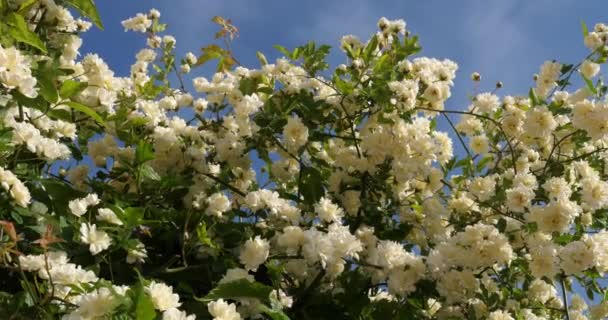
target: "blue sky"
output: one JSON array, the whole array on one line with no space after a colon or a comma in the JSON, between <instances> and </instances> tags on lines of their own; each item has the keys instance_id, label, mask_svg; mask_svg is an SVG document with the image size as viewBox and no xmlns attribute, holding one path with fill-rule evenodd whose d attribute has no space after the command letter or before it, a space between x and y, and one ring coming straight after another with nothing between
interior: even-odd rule
<instances>
[{"instance_id":1,"label":"blue sky","mask_svg":"<svg viewBox=\"0 0 608 320\"><path fill-rule=\"evenodd\" d=\"M139 12L147 12L151 7L161 10L163 21L169 24L168 32L176 36L179 53L191 51L198 54L200 48L212 42L216 26L209 21L215 14L230 18L241 31L233 45L239 61L249 67L258 67L255 51L262 51L272 60L280 55L271 45L278 44L291 48L311 40L334 46L331 62L334 66L345 61L337 48L339 39L343 34L354 34L365 40L376 30L376 21L383 16L392 19L402 18L406 21L408 30L421 36L422 55L455 60L460 65L453 94L446 107L450 109L461 109L468 105L466 95L474 92L469 76L474 70L480 72L483 78L479 91L491 91L498 80L505 82L503 94L525 93L532 84L532 76L545 60L555 59L561 62L577 62L588 53L582 42L580 21L585 20L590 28L597 22L606 22L608 2L599 0L576 1L556 0L469 0L451 1L428 0L424 1L402 0L309 0L305 1L253 0L98 0L97 4L105 26L105 31L93 30L86 34L81 53L98 52L119 75L126 75L137 51L145 45L143 35L124 31L119 22ZM208 70L194 70L193 75L209 75Z\"/></svg>"}]
</instances>

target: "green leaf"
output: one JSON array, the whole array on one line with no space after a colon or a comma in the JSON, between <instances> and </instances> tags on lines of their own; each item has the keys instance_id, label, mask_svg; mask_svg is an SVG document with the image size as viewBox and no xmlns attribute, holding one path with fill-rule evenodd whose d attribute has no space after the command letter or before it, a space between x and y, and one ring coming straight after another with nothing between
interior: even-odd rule
<instances>
[{"instance_id":1,"label":"green leaf","mask_svg":"<svg viewBox=\"0 0 608 320\"><path fill-rule=\"evenodd\" d=\"M64 104L75 110L83 113L94 119L97 122L102 125L106 125L102 117L95 111L91 108L82 104L72 101L70 101L65 103Z\"/></svg>"},{"instance_id":2,"label":"green leaf","mask_svg":"<svg viewBox=\"0 0 608 320\"><path fill-rule=\"evenodd\" d=\"M290 319L283 311L275 309L272 309L265 305L260 304L259 307L260 311L268 316L273 320L290 320Z\"/></svg>"},{"instance_id":3,"label":"green leaf","mask_svg":"<svg viewBox=\"0 0 608 320\"><path fill-rule=\"evenodd\" d=\"M313 204L317 202L324 194L323 179L320 172L316 169L311 167L305 167L301 169L300 177L298 183L298 187L303 197L304 195L304 202L309 204Z\"/></svg>"},{"instance_id":4,"label":"green leaf","mask_svg":"<svg viewBox=\"0 0 608 320\"><path fill-rule=\"evenodd\" d=\"M59 95L63 98L70 98L74 96L79 93L87 87L89 85L85 82L80 82L72 80L67 80L63 82L59 91Z\"/></svg>"},{"instance_id":5,"label":"green leaf","mask_svg":"<svg viewBox=\"0 0 608 320\"><path fill-rule=\"evenodd\" d=\"M364 50L364 56L365 60L369 62L372 56L378 45L378 39L376 35L374 35L370 40Z\"/></svg>"},{"instance_id":6,"label":"green leaf","mask_svg":"<svg viewBox=\"0 0 608 320\"><path fill-rule=\"evenodd\" d=\"M257 50L256 55L257 57L260 62L261 65L263 66L268 64L268 62L265 56L262 52L258 51Z\"/></svg>"},{"instance_id":7,"label":"green leaf","mask_svg":"<svg viewBox=\"0 0 608 320\"><path fill-rule=\"evenodd\" d=\"M529 98L532 105L533 106L538 105L539 103L539 101L537 97L533 88L530 88L529 93Z\"/></svg>"},{"instance_id":8,"label":"green leaf","mask_svg":"<svg viewBox=\"0 0 608 320\"><path fill-rule=\"evenodd\" d=\"M137 226L141 224L144 218L144 209L137 207L128 207L122 210L115 206L110 207L119 217L123 221L130 226ZM114 208L119 209L114 211Z\"/></svg>"},{"instance_id":9,"label":"green leaf","mask_svg":"<svg viewBox=\"0 0 608 320\"><path fill-rule=\"evenodd\" d=\"M597 89L594 85L592 81L581 74L581 75L585 82L587 87L593 94L597 94Z\"/></svg>"},{"instance_id":10,"label":"green leaf","mask_svg":"<svg viewBox=\"0 0 608 320\"><path fill-rule=\"evenodd\" d=\"M500 218L496 226L496 227L500 232L504 232L505 231L507 226L507 222L504 218Z\"/></svg>"},{"instance_id":11,"label":"green leaf","mask_svg":"<svg viewBox=\"0 0 608 320\"><path fill-rule=\"evenodd\" d=\"M212 240L208 233L207 226L205 222L204 221L197 227L196 231L198 240L204 245L208 246L212 248L216 248L217 246Z\"/></svg>"},{"instance_id":12,"label":"green leaf","mask_svg":"<svg viewBox=\"0 0 608 320\"><path fill-rule=\"evenodd\" d=\"M97 9L93 0L66 0L65 2L69 4L79 11L82 15L89 18L99 29L103 30L104 28L100 17L98 13Z\"/></svg>"},{"instance_id":13,"label":"green leaf","mask_svg":"<svg viewBox=\"0 0 608 320\"><path fill-rule=\"evenodd\" d=\"M50 63L40 64L39 70L36 73L40 95L48 102L52 104L57 103L59 96L58 91L56 85L56 74L54 71L53 67Z\"/></svg>"},{"instance_id":14,"label":"green leaf","mask_svg":"<svg viewBox=\"0 0 608 320\"><path fill-rule=\"evenodd\" d=\"M225 50L220 47L216 45L209 45L209 46L201 48L202 54L197 60L197 61L194 66L200 66L211 60L216 59L220 59L226 55Z\"/></svg>"},{"instance_id":15,"label":"green leaf","mask_svg":"<svg viewBox=\"0 0 608 320\"><path fill-rule=\"evenodd\" d=\"M18 10L18 13L23 15L23 14L27 13L32 6L38 2L38 0L27 0L21 4Z\"/></svg>"},{"instance_id":16,"label":"green leaf","mask_svg":"<svg viewBox=\"0 0 608 320\"><path fill-rule=\"evenodd\" d=\"M274 45L273 47L279 51L287 57L291 57L291 52L283 46L279 45Z\"/></svg>"},{"instance_id":17,"label":"green leaf","mask_svg":"<svg viewBox=\"0 0 608 320\"><path fill-rule=\"evenodd\" d=\"M269 296L273 288L257 282L251 282L246 279L241 279L222 284L213 289L204 298L195 298L197 301L206 302L222 299L251 298L256 298L264 302L269 301Z\"/></svg>"},{"instance_id":18,"label":"green leaf","mask_svg":"<svg viewBox=\"0 0 608 320\"><path fill-rule=\"evenodd\" d=\"M583 21L581 21L581 26L584 37L585 36L589 35L587 34L589 33L588 28L585 22Z\"/></svg>"},{"instance_id":19,"label":"green leaf","mask_svg":"<svg viewBox=\"0 0 608 320\"><path fill-rule=\"evenodd\" d=\"M156 312L154 306L154 304L141 283L135 287L135 319L142 320L152 320L156 318Z\"/></svg>"},{"instance_id":20,"label":"green leaf","mask_svg":"<svg viewBox=\"0 0 608 320\"><path fill-rule=\"evenodd\" d=\"M13 149L13 147L11 143L13 136L12 129L0 129L0 152L8 151Z\"/></svg>"},{"instance_id":21,"label":"green leaf","mask_svg":"<svg viewBox=\"0 0 608 320\"><path fill-rule=\"evenodd\" d=\"M149 165L147 164L142 164L140 168L140 173L143 178L155 181L160 181L161 179L160 175Z\"/></svg>"},{"instance_id":22,"label":"green leaf","mask_svg":"<svg viewBox=\"0 0 608 320\"><path fill-rule=\"evenodd\" d=\"M476 168L477 171L481 171L487 164L493 160L493 157L485 157L478 161Z\"/></svg>"},{"instance_id":23,"label":"green leaf","mask_svg":"<svg viewBox=\"0 0 608 320\"><path fill-rule=\"evenodd\" d=\"M151 144L143 140L140 140L136 148L136 152L135 159L137 164L141 164L150 160L154 159L154 153L153 148Z\"/></svg>"},{"instance_id":24,"label":"green leaf","mask_svg":"<svg viewBox=\"0 0 608 320\"><path fill-rule=\"evenodd\" d=\"M8 32L16 41L27 44L36 48L45 53L47 53L47 49L36 33L30 31L24 17L16 13L11 13L6 17L6 21L11 27Z\"/></svg>"}]
</instances>

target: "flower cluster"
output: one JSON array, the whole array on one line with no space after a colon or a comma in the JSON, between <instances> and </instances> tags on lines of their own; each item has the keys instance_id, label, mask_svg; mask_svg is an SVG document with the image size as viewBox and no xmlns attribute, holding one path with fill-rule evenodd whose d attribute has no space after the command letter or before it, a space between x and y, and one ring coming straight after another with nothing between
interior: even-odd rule
<instances>
[{"instance_id":1,"label":"flower cluster","mask_svg":"<svg viewBox=\"0 0 608 320\"><path fill-rule=\"evenodd\" d=\"M599 23L583 40L592 53L577 66L548 60L541 67L534 86L525 96L499 96L498 92L476 92L465 110L446 110L458 66L454 61L416 56L421 48L402 20L379 19L377 32L367 42L349 34L339 44L348 61L330 72L326 59L330 48L310 43L290 50L277 45L283 56L271 62L259 52L260 68L238 66L229 46L208 45L199 57L191 53L176 59L176 40L166 32L157 9L122 21L124 29L145 34L147 46L139 51L124 78L97 54L77 55L90 23L73 17L70 10L49 0L0 6L2 25L16 30L0 37L0 212L0 267L3 271L0 312L33 318L96 319L100 318L187 320L206 317L221 320L311 318L515 319L600 319L608 317L608 304L593 297L606 297L605 274L608 270L608 151L606 85L596 79L608 57L608 27ZM229 19L213 17L221 29L215 36L230 43L238 30ZM218 71L211 75L200 74L196 67L217 59ZM94 9L76 7L97 26L102 26ZM585 288L589 300L574 294L573 282ZM580 77L584 85L570 92L574 77ZM481 74L471 75L477 87L483 85Z\"/></svg>"}]
</instances>

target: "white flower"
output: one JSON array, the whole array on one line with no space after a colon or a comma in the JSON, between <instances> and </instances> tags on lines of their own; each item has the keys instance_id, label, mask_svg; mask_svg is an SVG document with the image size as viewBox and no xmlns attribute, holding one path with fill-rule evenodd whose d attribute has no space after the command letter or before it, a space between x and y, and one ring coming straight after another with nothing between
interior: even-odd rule
<instances>
[{"instance_id":1,"label":"white flower","mask_svg":"<svg viewBox=\"0 0 608 320\"><path fill-rule=\"evenodd\" d=\"M579 70L584 77L588 79L590 79L594 77L599 73L600 69L600 65L596 63L592 62L588 60L585 60L582 64Z\"/></svg>"},{"instance_id":2,"label":"white flower","mask_svg":"<svg viewBox=\"0 0 608 320\"><path fill-rule=\"evenodd\" d=\"M164 35L166 36L163 36L162 40L164 44L170 47L175 45L176 41L176 40L173 36L169 35Z\"/></svg>"},{"instance_id":3,"label":"white flower","mask_svg":"<svg viewBox=\"0 0 608 320\"><path fill-rule=\"evenodd\" d=\"M206 214L211 216L222 217L222 214L227 211L231 208L231 204L230 200L227 196L222 193L218 192L213 194L206 199L208 205L205 211Z\"/></svg>"},{"instance_id":4,"label":"white flower","mask_svg":"<svg viewBox=\"0 0 608 320\"><path fill-rule=\"evenodd\" d=\"M315 211L318 215L321 220L328 223L335 222L339 222L344 215L343 210L335 204L329 199L323 196L315 206Z\"/></svg>"},{"instance_id":5,"label":"white flower","mask_svg":"<svg viewBox=\"0 0 608 320\"><path fill-rule=\"evenodd\" d=\"M3 169L4 168L0 167L0 186L6 191L8 191L10 195L15 201L18 205L23 207L27 207L31 200L31 196L27 188L11 171Z\"/></svg>"},{"instance_id":6,"label":"white flower","mask_svg":"<svg viewBox=\"0 0 608 320\"><path fill-rule=\"evenodd\" d=\"M526 118L524 122L523 127L524 131L529 135L534 138L544 138L552 135L551 134L556 128L558 124L553 117L552 113L548 110L546 106L538 106L531 109L526 112Z\"/></svg>"},{"instance_id":7,"label":"white flower","mask_svg":"<svg viewBox=\"0 0 608 320\"><path fill-rule=\"evenodd\" d=\"M163 312L162 319L163 320L195 320L197 316L193 315L187 315L187 313L176 308L170 308Z\"/></svg>"},{"instance_id":8,"label":"white flower","mask_svg":"<svg viewBox=\"0 0 608 320\"><path fill-rule=\"evenodd\" d=\"M107 288L103 287L88 293L76 297L75 301L78 308L71 313L66 319L94 319L103 318L103 316L112 312L113 308L117 305L118 301L111 291Z\"/></svg>"},{"instance_id":9,"label":"white flower","mask_svg":"<svg viewBox=\"0 0 608 320\"><path fill-rule=\"evenodd\" d=\"M293 116L289 118L287 123L283 129L283 139L286 148L292 151L297 151L301 147L307 142L309 133L307 128L297 116Z\"/></svg>"},{"instance_id":10,"label":"white flower","mask_svg":"<svg viewBox=\"0 0 608 320\"><path fill-rule=\"evenodd\" d=\"M259 236L257 236L253 239L247 240L241 249L239 259L242 264L245 265L245 269L254 271L257 270L258 266L264 263L269 256L269 252L270 246L267 240L263 239Z\"/></svg>"},{"instance_id":11,"label":"white flower","mask_svg":"<svg viewBox=\"0 0 608 320\"><path fill-rule=\"evenodd\" d=\"M288 226L283 229L283 233L280 234L277 238L277 244L282 247L286 248L287 254L296 254L303 243L304 243L305 239L304 231L300 227L296 226Z\"/></svg>"},{"instance_id":12,"label":"white flower","mask_svg":"<svg viewBox=\"0 0 608 320\"><path fill-rule=\"evenodd\" d=\"M164 311L173 308L178 308L181 304L179 301L179 295L173 292L172 287L165 284L152 281L149 285L145 288L151 299L154 305L157 310Z\"/></svg>"},{"instance_id":13,"label":"white flower","mask_svg":"<svg viewBox=\"0 0 608 320\"><path fill-rule=\"evenodd\" d=\"M560 250L559 257L561 261L560 266L565 273L569 275L574 274L578 274L590 268L594 265L594 254L593 249L586 243L582 241L572 241Z\"/></svg>"},{"instance_id":14,"label":"white flower","mask_svg":"<svg viewBox=\"0 0 608 320\"><path fill-rule=\"evenodd\" d=\"M126 260L127 263L132 264L138 262L144 262L145 258L147 258L147 251L144 244L140 242L138 242L135 246L135 248L132 248L128 250L128 252Z\"/></svg>"},{"instance_id":15,"label":"white flower","mask_svg":"<svg viewBox=\"0 0 608 320\"><path fill-rule=\"evenodd\" d=\"M72 214L73 214L79 217L83 215L87 210L89 206L93 206L98 205L100 201L96 194L90 194L83 198L73 200L68 203L68 206Z\"/></svg>"},{"instance_id":16,"label":"white flower","mask_svg":"<svg viewBox=\"0 0 608 320\"><path fill-rule=\"evenodd\" d=\"M161 15L161 14L158 9L152 8L149 12L149 16L154 19L159 19Z\"/></svg>"},{"instance_id":17,"label":"white flower","mask_svg":"<svg viewBox=\"0 0 608 320\"><path fill-rule=\"evenodd\" d=\"M208 105L208 101L204 99L200 98L197 99L193 101L193 107L197 114L198 114L202 115L206 109Z\"/></svg>"},{"instance_id":18,"label":"white flower","mask_svg":"<svg viewBox=\"0 0 608 320\"><path fill-rule=\"evenodd\" d=\"M500 102L499 97L491 93L483 93L476 96L473 102L474 106L479 113L492 113L500 106Z\"/></svg>"},{"instance_id":19,"label":"white flower","mask_svg":"<svg viewBox=\"0 0 608 320\"><path fill-rule=\"evenodd\" d=\"M111 209L105 208L99 208L98 211L97 219L101 221L103 221L117 225L123 225L123 223Z\"/></svg>"},{"instance_id":20,"label":"white flower","mask_svg":"<svg viewBox=\"0 0 608 320\"><path fill-rule=\"evenodd\" d=\"M98 231L96 225L87 223L82 223L80 229L80 240L84 243L89 245L89 249L91 254L95 255L102 251L106 249L111 245L112 241L110 237L106 232L102 231Z\"/></svg>"},{"instance_id":21,"label":"white flower","mask_svg":"<svg viewBox=\"0 0 608 320\"><path fill-rule=\"evenodd\" d=\"M247 270L240 268L230 268L232 269L228 269L226 273L218 283L221 284L230 282L242 279L245 279L251 282L254 282L255 280L253 275L249 274Z\"/></svg>"},{"instance_id":22,"label":"white flower","mask_svg":"<svg viewBox=\"0 0 608 320\"><path fill-rule=\"evenodd\" d=\"M491 312L488 316L488 320L514 320L514 318L506 311L500 310L499 310Z\"/></svg>"},{"instance_id":23,"label":"white flower","mask_svg":"<svg viewBox=\"0 0 608 320\"><path fill-rule=\"evenodd\" d=\"M138 13L136 16L123 21L122 20L122 24L125 29L125 31L130 30L136 31L139 32L146 32L148 28L150 28L152 24L152 22L148 17L148 16L141 13Z\"/></svg>"},{"instance_id":24,"label":"white flower","mask_svg":"<svg viewBox=\"0 0 608 320\"><path fill-rule=\"evenodd\" d=\"M164 96L159 102L159 106L164 109L169 110L173 110L177 109L178 105L177 100L172 96Z\"/></svg>"},{"instance_id":25,"label":"white flower","mask_svg":"<svg viewBox=\"0 0 608 320\"><path fill-rule=\"evenodd\" d=\"M470 142L470 146L472 151L477 154L487 154L489 150L489 141L486 135L479 135L471 138Z\"/></svg>"},{"instance_id":26,"label":"white flower","mask_svg":"<svg viewBox=\"0 0 608 320\"><path fill-rule=\"evenodd\" d=\"M234 304L225 302L223 299L219 299L219 300L208 303L208 310L214 320L240 320L242 319L240 315L236 310L236 305Z\"/></svg>"},{"instance_id":27,"label":"white flower","mask_svg":"<svg viewBox=\"0 0 608 320\"><path fill-rule=\"evenodd\" d=\"M14 47L6 48L0 47L0 84L9 89L18 88L21 93L27 97L34 98L38 95L37 89L35 87L37 82L36 78L31 75L30 64L29 59Z\"/></svg>"}]
</instances>

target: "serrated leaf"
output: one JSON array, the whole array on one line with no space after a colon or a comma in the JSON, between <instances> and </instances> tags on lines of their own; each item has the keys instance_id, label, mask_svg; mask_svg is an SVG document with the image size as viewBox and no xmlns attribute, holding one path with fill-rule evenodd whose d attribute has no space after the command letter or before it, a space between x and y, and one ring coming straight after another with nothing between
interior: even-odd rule
<instances>
[{"instance_id":1,"label":"serrated leaf","mask_svg":"<svg viewBox=\"0 0 608 320\"><path fill-rule=\"evenodd\" d=\"M64 104L75 110L83 113L87 115L93 119L97 122L102 125L106 124L105 123L102 117L95 111L91 108L82 104L72 101L68 101L70 102L65 102Z\"/></svg>"},{"instance_id":2,"label":"serrated leaf","mask_svg":"<svg viewBox=\"0 0 608 320\"><path fill-rule=\"evenodd\" d=\"M95 4L93 0L66 0L65 2L69 4L79 11L82 15L90 19L99 29L104 30L104 26L103 25Z\"/></svg>"},{"instance_id":3,"label":"serrated leaf","mask_svg":"<svg viewBox=\"0 0 608 320\"><path fill-rule=\"evenodd\" d=\"M72 80L67 80L63 82L59 91L59 95L63 98L70 98L79 93L87 87L89 85L85 82L80 82Z\"/></svg>"},{"instance_id":4,"label":"serrated leaf","mask_svg":"<svg viewBox=\"0 0 608 320\"><path fill-rule=\"evenodd\" d=\"M220 299L252 298L256 298L264 302L269 301L269 296L273 288L262 284L258 282L251 282L246 279L241 279L233 281L227 283L221 284L209 292L205 297L199 298L195 298L197 301L208 302Z\"/></svg>"},{"instance_id":5,"label":"serrated leaf","mask_svg":"<svg viewBox=\"0 0 608 320\"><path fill-rule=\"evenodd\" d=\"M10 13L6 18L6 22L11 26L8 31L8 32L16 41L27 44L36 48L45 53L47 53L47 49L36 33L31 31L28 27L28 25L23 16L16 13Z\"/></svg>"}]
</instances>

